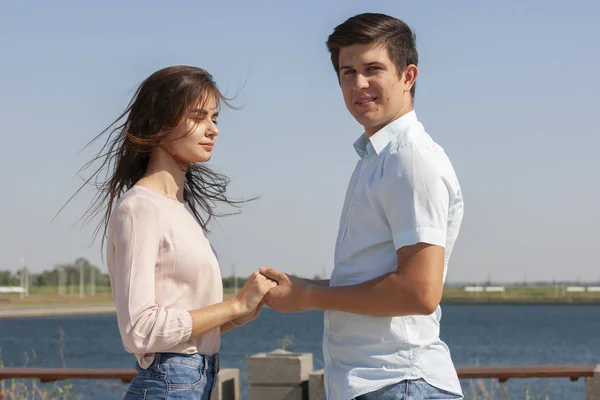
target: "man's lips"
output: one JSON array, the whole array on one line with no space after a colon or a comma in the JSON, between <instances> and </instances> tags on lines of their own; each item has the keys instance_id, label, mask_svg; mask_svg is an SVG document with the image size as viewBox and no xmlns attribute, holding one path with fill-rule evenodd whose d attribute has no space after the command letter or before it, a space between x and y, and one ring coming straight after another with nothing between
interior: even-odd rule
<instances>
[{"instance_id":1,"label":"man's lips","mask_svg":"<svg viewBox=\"0 0 600 400\"><path fill-rule=\"evenodd\" d=\"M354 103L359 106L362 106L370 104L375 102L378 98L379 97L373 96L361 96L363 97L359 97Z\"/></svg>"}]
</instances>

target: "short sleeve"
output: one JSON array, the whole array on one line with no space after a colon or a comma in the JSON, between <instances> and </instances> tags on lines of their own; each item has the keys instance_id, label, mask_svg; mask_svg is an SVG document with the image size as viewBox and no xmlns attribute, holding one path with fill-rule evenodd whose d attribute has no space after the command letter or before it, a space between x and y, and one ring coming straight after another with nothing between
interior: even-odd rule
<instances>
[{"instance_id":1,"label":"short sleeve","mask_svg":"<svg viewBox=\"0 0 600 400\"><path fill-rule=\"evenodd\" d=\"M434 155L429 153L428 149L421 149L415 144L407 144L396 149L392 149L384 161L382 175L382 184L380 193L382 206L391 230L396 250L400 248L422 242L445 247L448 221L448 214L450 198L446 182L436 166Z\"/></svg>"}]
</instances>

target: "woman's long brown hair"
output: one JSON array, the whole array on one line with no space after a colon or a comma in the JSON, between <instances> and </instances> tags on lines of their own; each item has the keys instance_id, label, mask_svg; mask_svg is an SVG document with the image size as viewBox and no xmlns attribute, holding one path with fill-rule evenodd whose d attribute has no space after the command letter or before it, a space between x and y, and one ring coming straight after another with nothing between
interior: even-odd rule
<instances>
[{"instance_id":1,"label":"woman's long brown hair","mask_svg":"<svg viewBox=\"0 0 600 400\"><path fill-rule=\"evenodd\" d=\"M105 143L97 155L82 168L80 172L87 169L100 160L100 165L69 200L69 201L87 185L92 184L96 187L97 192L90 206L82 218L89 220L102 213L102 219L94 232L93 239L102 231L102 249L105 241L110 216L115 202L144 175L152 151L157 145L166 150L166 135L181 128L186 123L185 119L190 108L204 105L211 97L215 99L218 107L222 104L230 106L227 99L222 95L212 77L208 72L200 68L187 66L171 66L155 72L140 85L124 112L110 125L90 142L88 146L108 133ZM187 166L183 196L204 231L208 232L208 225L212 218L217 216L215 208L219 202L237 207L243 202L230 200L225 193L229 180L226 176L216 173L204 164L193 163Z\"/></svg>"}]
</instances>

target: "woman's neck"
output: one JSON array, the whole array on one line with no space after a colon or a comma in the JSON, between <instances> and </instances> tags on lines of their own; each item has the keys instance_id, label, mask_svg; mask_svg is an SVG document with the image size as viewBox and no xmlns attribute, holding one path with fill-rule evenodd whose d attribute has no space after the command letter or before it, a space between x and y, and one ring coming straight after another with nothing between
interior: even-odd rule
<instances>
[{"instance_id":1,"label":"woman's neck","mask_svg":"<svg viewBox=\"0 0 600 400\"><path fill-rule=\"evenodd\" d=\"M180 164L175 161L171 156L161 149L157 148L152 154L143 177L136 183L146 187L167 197L171 198L180 202L184 202L183 191L184 187L186 170L183 170Z\"/></svg>"}]
</instances>

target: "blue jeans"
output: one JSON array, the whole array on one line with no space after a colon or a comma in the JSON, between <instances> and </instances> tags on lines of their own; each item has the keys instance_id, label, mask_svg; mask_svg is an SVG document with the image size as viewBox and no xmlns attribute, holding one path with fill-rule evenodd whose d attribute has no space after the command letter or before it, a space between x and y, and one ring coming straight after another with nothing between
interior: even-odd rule
<instances>
[{"instance_id":1,"label":"blue jeans","mask_svg":"<svg viewBox=\"0 0 600 400\"><path fill-rule=\"evenodd\" d=\"M197 354L189 355L170 353L157 353L154 362L145 370L136 363L137 376L132 380L123 400L165 400L186 399L209 400L213 390L215 380L219 370L219 355L209 356Z\"/></svg>"},{"instance_id":2,"label":"blue jeans","mask_svg":"<svg viewBox=\"0 0 600 400\"><path fill-rule=\"evenodd\" d=\"M463 399L463 396L439 389L429 384L421 378L416 380L405 380L393 385L387 386L379 390L356 397L355 400L430 400Z\"/></svg>"}]
</instances>

